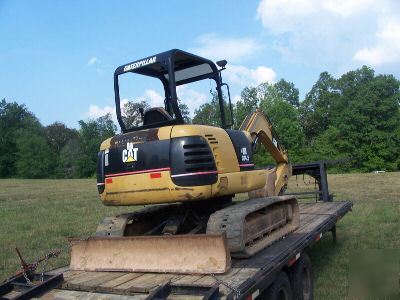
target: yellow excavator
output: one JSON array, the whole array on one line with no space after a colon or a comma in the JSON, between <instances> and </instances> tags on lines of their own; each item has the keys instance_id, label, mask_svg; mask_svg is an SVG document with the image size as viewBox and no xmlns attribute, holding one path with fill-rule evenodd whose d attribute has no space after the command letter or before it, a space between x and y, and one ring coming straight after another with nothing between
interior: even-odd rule
<instances>
[{"instance_id":1,"label":"yellow excavator","mask_svg":"<svg viewBox=\"0 0 400 300\"><path fill-rule=\"evenodd\" d=\"M109 206L130 206L145 205L145 207L133 212L105 218L98 226L95 236L85 239L71 239L71 269L92 271L96 270L144 272L171 272L187 274L224 273L230 268L231 257L240 259L250 257L297 228L299 224L299 211L296 197L282 195L292 172L288 157L267 117L259 109L247 116L238 130L232 130L232 107L228 85L222 82L221 72L226 68L226 60L215 63L209 60L180 50L174 49L118 67L114 74L116 112L122 133L103 142L98 153L97 186L103 204ZM142 124L128 127L121 108L120 85L121 78L132 73L151 77L162 82L165 94L164 106L139 111ZM215 82L221 127L185 123L180 110L176 87L206 79ZM255 168L254 155L257 144L262 144L277 163L273 168ZM233 201L234 195L248 192L249 198L243 201ZM224 100L222 86L228 88L228 101Z\"/></svg>"}]
</instances>

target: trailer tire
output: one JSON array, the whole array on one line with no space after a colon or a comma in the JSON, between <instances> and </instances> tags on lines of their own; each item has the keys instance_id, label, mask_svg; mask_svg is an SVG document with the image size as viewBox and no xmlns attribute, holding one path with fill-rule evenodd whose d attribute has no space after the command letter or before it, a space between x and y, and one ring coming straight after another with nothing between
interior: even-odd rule
<instances>
[{"instance_id":1,"label":"trailer tire","mask_svg":"<svg viewBox=\"0 0 400 300\"><path fill-rule=\"evenodd\" d=\"M293 299L291 287L289 279L286 273L282 271L280 271L277 276L275 280L268 289L264 292L263 293L261 298L265 300L291 300Z\"/></svg>"},{"instance_id":2,"label":"trailer tire","mask_svg":"<svg viewBox=\"0 0 400 300\"><path fill-rule=\"evenodd\" d=\"M304 252L297 262L289 269L288 273L292 290L293 295L293 299L298 300L313 300L313 273L311 261L309 256Z\"/></svg>"}]
</instances>

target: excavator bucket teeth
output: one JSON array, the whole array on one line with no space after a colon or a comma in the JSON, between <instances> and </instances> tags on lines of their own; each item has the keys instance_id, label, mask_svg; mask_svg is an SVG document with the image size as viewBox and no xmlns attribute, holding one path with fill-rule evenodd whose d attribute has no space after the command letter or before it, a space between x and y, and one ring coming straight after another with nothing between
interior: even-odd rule
<instances>
[{"instance_id":1,"label":"excavator bucket teeth","mask_svg":"<svg viewBox=\"0 0 400 300\"><path fill-rule=\"evenodd\" d=\"M109 237L105 238L97 237L93 237L86 239L70 239L71 247L71 257L70 270L97 271L111 271L176 273L187 274L217 274L224 273L230 269L230 255L225 235L200 234L198 235L149 236L123 237Z\"/></svg>"}]
</instances>

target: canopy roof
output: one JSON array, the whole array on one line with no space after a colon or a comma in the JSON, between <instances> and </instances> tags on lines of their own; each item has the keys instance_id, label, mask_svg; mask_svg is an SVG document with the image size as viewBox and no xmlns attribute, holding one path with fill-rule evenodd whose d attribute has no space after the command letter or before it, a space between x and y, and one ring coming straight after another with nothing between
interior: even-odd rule
<instances>
[{"instance_id":1,"label":"canopy roof","mask_svg":"<svg viewBox=\"0 0 400 300\"><path fill-rule=\"evenodd\" d=\"M121 66L116 69L115 74L118 75L125 73L130 72L152 77L159 78L166 85L169 81L168 66L171 61L175 76L175 84L179 85L207 78L214 78L218 75L218 71L215 65L212 61L190 53L176 49L167 51L139 60Z\"/></svg>"}]
</instances>

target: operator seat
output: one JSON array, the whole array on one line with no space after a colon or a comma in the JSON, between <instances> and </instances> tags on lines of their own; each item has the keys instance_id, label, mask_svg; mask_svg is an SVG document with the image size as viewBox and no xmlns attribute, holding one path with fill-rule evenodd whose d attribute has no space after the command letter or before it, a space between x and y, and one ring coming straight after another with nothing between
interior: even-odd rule
<instances>
[{"instance_id":1,"label":"operator seat","mask_svg":"<svg viewBox=\"0 0 400 300\"><path fill-rule=\"evenodd\" d=\"M170 115L164 108L160 107L154 107L156 108L151 108L147 110L144 114L143 119L143 125L148 125L163 122L172 120L172 118Z\"/></svg>"}]
</instances>

